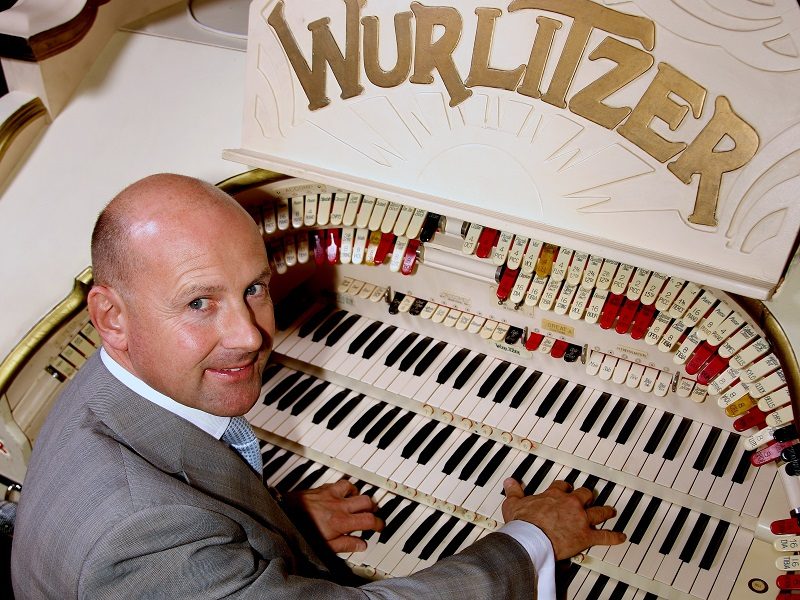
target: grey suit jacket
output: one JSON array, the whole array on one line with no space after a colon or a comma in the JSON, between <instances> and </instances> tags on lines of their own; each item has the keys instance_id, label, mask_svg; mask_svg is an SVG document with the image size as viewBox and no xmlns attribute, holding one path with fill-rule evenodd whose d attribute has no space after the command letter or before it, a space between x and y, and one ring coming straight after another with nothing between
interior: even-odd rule
<instances>
[{"instance_id":1,"label":"grey suit jacket","mask_svg":"<svg viewBox=\"0 0 800 600\"><path fill-rule=\"evenodd\" d=\"M312 600L318 598L431 598L462 600L466 598L535 598L536 576L528 555L516 541L503 534L491 534L465 551L410 577L370 583L358 588L341 586L251 470L230 448L186 421L136 394L110 375L97 354L87 362L56 403L37 439L23 488L12 552L12 579L17 599L110 598L278 598Z\"/></svg>"}]
</instances>

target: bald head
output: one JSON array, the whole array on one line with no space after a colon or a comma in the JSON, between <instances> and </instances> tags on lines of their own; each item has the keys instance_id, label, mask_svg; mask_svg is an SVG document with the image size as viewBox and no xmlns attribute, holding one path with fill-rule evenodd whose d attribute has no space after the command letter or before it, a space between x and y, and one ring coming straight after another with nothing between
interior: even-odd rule
<instances>
[{"instance_id":1,"label":"bald head","mask_svg":"<svg viewBox=\"0 0 800 600\"><path fill-rule=\"evenodd\" d=\"M96 284L112 287L124 294L128 293L135 274L141 271L145 251L179 227L184 231L190 228L192 223L204 219L209 223L220 213L237 213L250 220L249 215L228 195L209 183L189 177L175 174L156 174L137 181L123 190L111 200L98 217L92 234L91 251L94 279Z\"/></svg>"}]
</instances>

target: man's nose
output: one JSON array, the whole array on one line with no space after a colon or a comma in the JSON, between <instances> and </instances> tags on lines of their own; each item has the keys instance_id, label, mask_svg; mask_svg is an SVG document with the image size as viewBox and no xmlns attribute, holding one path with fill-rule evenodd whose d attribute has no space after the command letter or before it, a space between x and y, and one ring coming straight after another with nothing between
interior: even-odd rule
<instances>
[{"instance_id":1,"label":"man's nose","mask_svg":"<svg viewBox=\"0 0 800 600\"><path fill-rule=\"evenodd\" d=\"M244 302L231 307L225 312L226 316L221 324L222 328L221 335L223 345L227 348L253 352L257 351L261 348L263 337L256 320L255 316L248 305Z\"/></svg>"}]
</instances>

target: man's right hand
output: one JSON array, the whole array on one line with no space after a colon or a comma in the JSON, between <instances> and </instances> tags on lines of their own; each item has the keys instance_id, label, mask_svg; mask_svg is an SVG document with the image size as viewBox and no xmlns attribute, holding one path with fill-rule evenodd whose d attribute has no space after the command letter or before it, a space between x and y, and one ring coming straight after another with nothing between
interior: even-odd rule
<instances>
[{"instance_id":1,"label":"man's right hand","mask_svg":"<svg viewBox=\"0 0 800 600\"><path fill-rule=\"evenodd\" d=\"M555 481L541 494L526 496L520 484L510 477L503 482L506 495L502 508L503 517L506 522L517 519L529 522L540 528L548 537L553 547L556 560L567 559L594 545L614 545L623 543L626 538L625 534L608 530L594 528L617 514L612 506L590 506L593 499L593 492L586 488L579 488L573 491L571 485L564 481Z\"/></svg>"}]
</instances>

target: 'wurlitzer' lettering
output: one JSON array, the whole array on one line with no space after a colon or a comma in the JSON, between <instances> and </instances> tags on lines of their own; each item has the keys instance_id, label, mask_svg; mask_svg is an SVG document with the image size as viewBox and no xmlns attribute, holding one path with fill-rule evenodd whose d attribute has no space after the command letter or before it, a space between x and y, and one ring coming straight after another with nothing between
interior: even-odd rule
<instances>
[{"instance_id":1,"label":"'wurlitzer' lettering","mask_svg":"<svg viewBox=\"0 0 800 600\"><path fill-rule=\"evenodd\" d=\"M361 15L367 0L343 0L346 6L344 50L331 34L328 16L308 24L312 39L311 65L305 58L283 15L284 1L276 4L266 20L274 30L309 101L309 110L318 110L330 104L325 87L329 68L341 88L341 99L357 97L365 91L360 81L362 70L373 85L385 88L396 87L407 81L413 84L432 84L435 71L447 90L452 108L470 98L474 86L508 90L566 109L607 129L612 129L661 163L667 163L668 170L687 186L696 174L699 179L694 209L687 220L698 225L717 226L716 212L722 176L747 164L757 152L760 138L752 126L736 114L726 96L716 97L713 116L694 139L688 141L668 140L651 128L654 118L665 122L671 131L677 131L690 111L695 119L701 118L708 90L667 63L659 62L655 76L634 106L611 106L604 100L639 79L654 66L655 24L647 18L622 13L588 0L514 0L506 7L509 13L532 10L570 18L570 23L545 14L538 15L527 61L512 70L490 67L493 34L497 20L504 14L500 8L480 7L475 10L476 30L469 72L464 80L453 58L463 30L462 14L454 7L410 3L410 11L394 15L396 62L387 71L379 60L378 17ZM594 30L609 33L588 53L588 60L607 59L616 65L580 90L571 93L572 85ZM566 41L559 56L551 56L555 38L560 29L566 30ZM556 63L547 89L542 89L543 72L551 59Z\"/></svg>"}]
</instances>

